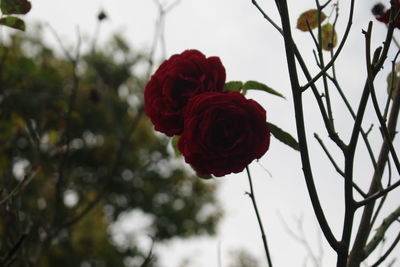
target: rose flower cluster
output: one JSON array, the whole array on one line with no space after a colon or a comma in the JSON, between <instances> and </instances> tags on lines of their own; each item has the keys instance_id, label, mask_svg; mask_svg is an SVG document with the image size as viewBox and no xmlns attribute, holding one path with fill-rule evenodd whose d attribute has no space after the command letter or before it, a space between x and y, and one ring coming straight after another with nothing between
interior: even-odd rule
<instances>
[{"instance_id":1,"label":"rose flower cluster","mask_svg":"<svg viewBox=\"0 0 400 267\"><path fill-rule=\"evenodd\" d=\"M218 57L207 57L198 50L187 50L182 53L174 55L164 61L152 76L144 91L144 104L145 112L151 120L156 130L170 136L179 135L178 147L186 162L191 165L199 175L207 175L222 176L227 174L240 172L255 159L261 158L269 148L270 133L267 127L266 112L256 101L246 98L239 92L224 91L224 87L226 75L224 67Z\"/></svg>"}]
</instances>

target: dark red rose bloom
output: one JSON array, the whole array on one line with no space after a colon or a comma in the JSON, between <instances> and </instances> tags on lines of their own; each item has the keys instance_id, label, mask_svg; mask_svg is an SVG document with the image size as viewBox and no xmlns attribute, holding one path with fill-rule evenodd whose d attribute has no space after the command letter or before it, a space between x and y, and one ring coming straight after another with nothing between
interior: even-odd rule
<instances>
[{"instance_id":1,"label":"dark red rose bloom","mask_svg":"<svg viewBox=\"0 0 400 267\"><path fill-rule=\"evenodd\" d=\"M241 93L235 92L208 92L192 97L185 109L184 118L184 130L178 142L178 147L184 157L186 162L192 166L200 175L205 175L212 174L216 176L222 176L231 173L237 173L243 171L244 168L255 159L261 158L268 149L270 140L270 133L267 127L266 118L266 112L256 101L246 99Z\"/></svg>"},{"instance_id":2,"label":"dark red rose bloom","mask_svg":"<svg viewBox=\"0 0 400 267\"><path fill-rule=\"evenodd\" d=\"M218 57L207 57L197 50L186 50L183 53L171 56L168 60L164 61L153 75L145 88L144 97L144 104L145 112L150 118L155 127L155 129L169 136L178 135L182 133L183 127L183 109L191 97L204 92L215 91L222 91L225 83L226 74L225 69Z\"/></svg>"}]
</instances>

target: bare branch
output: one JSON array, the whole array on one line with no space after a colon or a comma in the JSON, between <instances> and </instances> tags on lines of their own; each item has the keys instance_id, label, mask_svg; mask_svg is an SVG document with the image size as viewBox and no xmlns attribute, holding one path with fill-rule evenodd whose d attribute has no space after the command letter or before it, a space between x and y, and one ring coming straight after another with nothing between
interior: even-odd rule
<instances>
[{"instance_id":1,"label":"bare branch","mask_svg":"<svg viewBox=\"0 0 400 267\"><path fill-rule=\"evenodd\" d=\"M332 156L327 149L323 142L317 134L315 132L314 136L317 140L326 154L329 159L336 170L342 177L346 177L344 173L337 164ZM361 188L355 183L353 181L353 186L356 191L362 196L365 198L367 197L367 194L363 192Z\"/></svg>"},{"instance_id":2,"label":"bare branch","mask_svg":"<svg viewBox=\"0 0 400 267\"><path fill-rule=\"evenodd\" d=\"M387 194L391 191L399 187L400 185L400 180L395 183L380 191L361 201L357 202L357 207L361 207L371 203L372 202L383 196Z\"/></svg>"},{"instance_id":3,"label":"bare branch","mask_svg":"<svg viewBox=\"0 0 400 267\"><path fill-rule=\"evenodd\" d=\"M318 135L317 133L314 133L314 137L315 137L325 153L333 166L334 166L335 170L342 176L344 177L345 175L344 173L337 164L333 157L328 150L322 140ZM362 195L366 195L361 191L360 194Z\"/></svg>"},{"instance_id":4,"label":"bare branch","mask_svg":"<svg viewBox=\"0 0 400 267\"><path fill-rule=\"evenodd\" d=\"M371 182L368 194L372 198L368 198L363 201L356 203L357 208L365 205L354 243L349 258L349 266L357 266L363 259L362 255L364 247L366 243L371 230L371 225L370 225L376 199L392 190L398 186L399 186L400 182L396 183L380 192L379 191L384 168L388 159L389 149L389 143L393 137L396 127L400 104L400 90L397 90L390 113L388 123L388 130L390 134L389 138L385 137L380 151L377 163ZM375 67L378 63L369 64L367 59L368 79L368 88L371 88L371 85L376 74L376 69L371 69L373 65Z\"/></svg>"},{"instance_id":5,"label":"bare branch","mask_svg":"<svg viewBox=\"0 0 400 267\"><path fill-rule=\"evenodd\" d=\"M283 35L283 32L281 28L271 19L259 5L256 1L257 0L251 0L252 4L256 7L266 20L279 32Z\"/></svg>"},{"instance_id":6,"label":"bare branch","mask_svg":"<svg viewBox=\"0 0 400 267\"><path fill-rule=\"evenodd\" d=\"M336 78L332 77L331 78L328 74L328 77L335 86L337 90L343 101L350 113L354 120L356 117L356 115L354 111L349 102ZM370 157L374 168L376 168L376 160L374 154L372 150L371 145L368 139L368 134L371 129L372 129L372 124L370 128L367 132L365 132L360 125L360 131Z\"/></svg>"},{"instance_id":7,"label":"bare branch","mask_svg":"<svg viewBox=\"0 0 400 267\"><path fill-rule=\"evenodd\" d=\"M399 233L396 238L391 245L387 250L375 263L370 266L372 267L376 267L380 265L391 253L398 244L399 244L400 240L400 233Z\"/></svg>"},{"instance_id":8,"label":"bare branch","mask_svg":"<svg viewBox=\"0 0 400 267\"><path fill-rule=\"evenodd\" d=\"M15 260L15 258L13 258L14 255L21 246L23 242L24 242L28 235L27 233L23 233L13 246L8 252L5 256L1 261L2 266L9 267L7 266L12 266L12 265Z\"/></svg>"},{"instance_id":9,"label":"bare branch","mask_svg":"<svg viewBox=\"0 0 400 267\"><path fill-rule=\"evenodd\" d=\"M293 41L290 24L289 14L286 0L276 0L276 4L281 13L281 17L283 32L287 61L293 96L296 119L296 123L301 155L303 170L308 191L314 211L325 237L332 248L336 251L339 249L339 244L332 232L332 231L328 223L321 205L315 185L311 167L304 123L304 119L302 97L302 91L299 82L297 73Z\"/></svg>"},{"instance_id":10,"label":"bare branch","mask_svg":"<svg viewBox=\"0 0 400 267\"><path fill-rule=\"evenodd\" d=\"M376 233L372 239L366 246L364 249L364 259L369 256L383 239L387 230L393 222L395 222L400 216L400 205L398 208L387 217L385 218L380 226L376 231Z\"/></svg>"},{"instance_id":11,"label":"bare branch","mask_svg":"<svg viewBox=\"0 0 400 267\"><path fill-rule=\"evenodd\" d=\"M41 168L42 167L38 166L31 173L24 176L24 177L7 196L0 200L0 206L7 202L8 201L12 198L16 196L22 192L25 188L34 178Z\"/></svg>"}]
</instances>

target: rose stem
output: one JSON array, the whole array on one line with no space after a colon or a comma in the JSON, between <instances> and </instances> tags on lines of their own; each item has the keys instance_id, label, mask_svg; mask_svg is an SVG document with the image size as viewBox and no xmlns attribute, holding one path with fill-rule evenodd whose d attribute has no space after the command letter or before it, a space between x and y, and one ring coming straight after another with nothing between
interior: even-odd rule
<instances>
[{"instance_id":1,"label":"rose stem","mask_svg":"<svg viewBox=\"0 0 400 267\"><path fill-rule=\"evenodd\" d=\"M271 258L268 247L267 243L266 236L264 229L258 209L257 204L255 198L253 187L252 180L248 166L246 166L246 170L249 182L250 189L250 193L247 192L252 201L253 205L256 215L259 225L261 232L263 243L267 258L268 264L269 267L270 267L274 266L272 264Z\"/></svg>"}]
</instances>

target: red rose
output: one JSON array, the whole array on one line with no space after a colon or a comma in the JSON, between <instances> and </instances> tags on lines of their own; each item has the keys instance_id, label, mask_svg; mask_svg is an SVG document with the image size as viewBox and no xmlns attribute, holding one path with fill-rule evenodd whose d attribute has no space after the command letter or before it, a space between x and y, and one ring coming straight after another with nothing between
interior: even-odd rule
<instances>
[{"instance_id":1,"label":"red rose","mask_svg":"<svg viewBox=\"0 0 400 267\"><path fill-rule=\"evenodd\" d=\"M145 112L150 118L155 127L155 129L169 136L178 135L182 133L183 127L183 109L191 97L204 92L215 91L222 91L224 86L226 76L224 67L218 57L211 57L207 58L200 52L196 50L187 50L180 54L174 55L167 60L163 62L153 75L145 88L144 97L144 104Z\"/></svg>"},{"instance_id":2,"label":"red rose","mask_svg":"<svg viewBox=\"0 0 400 267\"><path fill-rule=\"evenodd\" d=\"M270 133L267 127L266 118L266 112L256 101L246 99L243 95L237 92L208 92L192 97L186 107L184 117L184 130L178 142L178 147L185 159L199 174L204 175L212 174L216 176L222 176L231 173L236 173L240 172L250 163L254 160L262 157L269 147Z\"/></svg>"}]
</instances>

